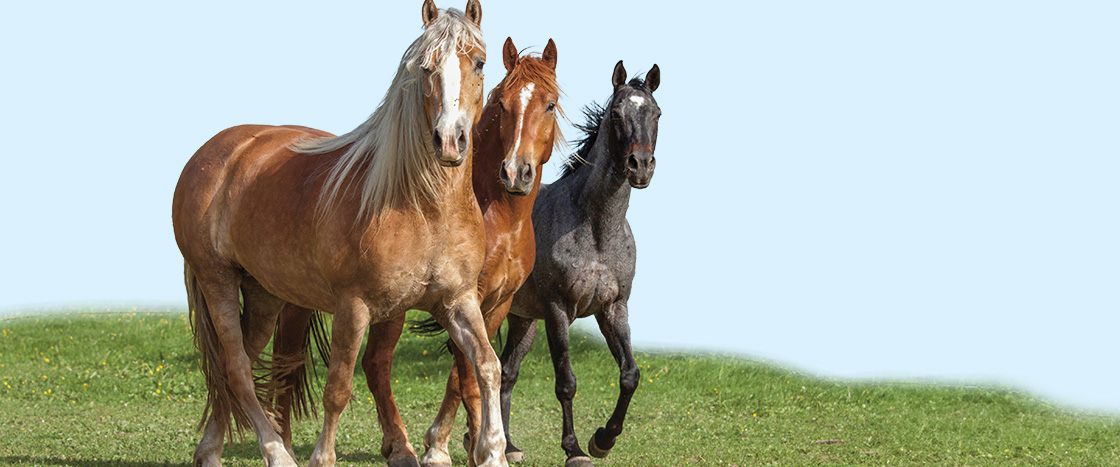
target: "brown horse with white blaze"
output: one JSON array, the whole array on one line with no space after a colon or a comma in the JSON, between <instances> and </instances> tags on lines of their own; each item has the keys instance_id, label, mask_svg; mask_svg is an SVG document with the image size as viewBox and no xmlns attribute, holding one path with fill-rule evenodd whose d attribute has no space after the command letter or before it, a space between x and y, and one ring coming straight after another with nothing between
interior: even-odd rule
<instances>
[{"instance_id":1,"label":"brown horse with white blaze","mask_svg":"<svg viewBox=\"0 0 1120 467\"><path fill-rule=\"evenodd\" d=\"M426 0L422 8L425 31L405 52L386 98L365 123L341 137L299 126L240 126L225 130L203 145L186 165L175 191L173 209L174 235L186 262L185 274L197 344L209 390L203 438L194 454L195 465L218 466L231 413L237 428L252 427L268 466L295 466L295 460L258 398L251 369L273 332L283 304L333 313L332 350L323 399L324 425L309 464L314 467L335 465L334 447L339 418L351 396L353 371L366 327L377 322L398 320L411 308L429 309L475 366L482 396L482 431L471 461L482 466L506 465L498 402L499 367L479 309L478 278L484 257L482 216L472 190L469 134L478 121L483 106L482 69L486 52L479 27L482 12L477 0L469 0L465 11L437 10L432 0Z\"/></svg>"},{"instance_id":2,"label":"brown horse with white blaze","mask_svg":"<svg viewBox=\"0 0 1120 467\"><path fill-rule=\"evenodd\" d=\"M491 92L473 136L473 188L483 214L486 243L485 261L478 282L482 310L489 336L495 334L508 312L513 295L530 274L535 255L535 239L531 215L541 179L540 167L548 161L555 146L564 142L558 123L560 89L557 84L555 71L557 56L555 43L550 40L539 57L534 55L520 56L512 40L507 38L503 48L503 62L508 74ZM376 401L383 434L382 452L390 466L416 466L417 459L396 406L390 386L392 354L405 322L403 317L370 325L370 338L363 361L367 382ZM424 437L426 448L423 466L449 466L448 441L457 408L461 400L467 408L470 439L477 439L482 420L479 386L468 359L453 341L451 347L457 362L451 371L445 396L435 422ZM306 351L310 312L289 307L281 315L275 351L289 359ZM291 397L283 396L278 399L277 408L285 434L290 434L288 415L293 402ZM285 384L296 384L289 378Z\"/></svg>"}]
</instances>

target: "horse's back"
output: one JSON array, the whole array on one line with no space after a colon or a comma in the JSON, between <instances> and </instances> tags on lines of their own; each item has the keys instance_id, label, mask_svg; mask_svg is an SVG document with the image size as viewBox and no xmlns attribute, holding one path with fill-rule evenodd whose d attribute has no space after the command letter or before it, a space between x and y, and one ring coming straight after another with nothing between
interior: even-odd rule
<instances>
[{"instance_id":1,"label":"horse's back","mask_svg":"<svg viewBox=\"0 0 1120 467\"><path fill-rule=\"evenodd\" d=\"M188 262L230 260L222 257L223 244L228 243L230 224L241 206L244 193L252 188L261 174L276 172L275 168L287 163L297 155L289 146L302 139L329 136L329 133L304 127L288 126L242 125L223 130L201 146L186 164L175 189L172 217L177 242Z\"/></svg>"}]
</instances>

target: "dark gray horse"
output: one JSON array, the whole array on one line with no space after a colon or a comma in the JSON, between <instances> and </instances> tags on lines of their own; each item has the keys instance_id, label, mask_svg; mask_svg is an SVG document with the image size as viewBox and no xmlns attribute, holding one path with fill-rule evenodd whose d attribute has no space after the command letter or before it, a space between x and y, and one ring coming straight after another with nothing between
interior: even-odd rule
<instances>
[{"instance_id":1,"label":"dark gray horse","mask_svg":"<svg viewBox=\"0 0 1120 467\"><path fill-rule=\"evenodd\" d=\"M651 93L659 86L659 69L655 64L644 79L626 80L626 72L620 60L613 72L614 91L605 108L593 104L585 110L588 122L580 127L586 134L576 154L569 159L559 180L550 185L542 185L532 213L537 248L534 270L516 296L508 318L509 334L502 355L501 405L507 440L507 460L518 463L524 454L509 439L510 398L522 360L532 345L537 319L544 319L556 377L556 393L563 411L563 431L561 444L567 455L566 467L591 466L591 460L580 447L573 428L572 403L577 386L569 358L569 327L575 319L594 315L609 348L620 367L620 393L615 410L605 426L598 429L587 445L592 456L606 457L622 430L627 408L641 376L631 351L627 304L635 271L635 243L626 215L631 189L648 187L654 171L657 124L661 111Z\"/></svg>"}]
</instances>

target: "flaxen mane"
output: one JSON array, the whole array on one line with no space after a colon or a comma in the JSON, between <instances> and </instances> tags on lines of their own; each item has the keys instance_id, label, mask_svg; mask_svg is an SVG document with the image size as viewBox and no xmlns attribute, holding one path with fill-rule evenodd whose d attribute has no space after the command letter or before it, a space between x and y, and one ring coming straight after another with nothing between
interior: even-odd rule
<instances>
[{"instance_id":1,"label":"flaxen mane","mask_svg":"<svg viewBox=\"0 0 1120 467\"><path fill-rule=\"evenodd\" d=\"M356 186L360 196L359 219L390 207L417 207L423 202L435 202L441 186L446 184L447 175L434 156L430 126L423 105L423 87L420 80L420 69L438 70L448 55L474 47L485 48L480 29L459 10L447 9L442 12L409 47L403 55L397 72L383 101L367 120L350 132L337 137L302 140L294 145L294 149L305 154L324 154L342 149L346 151L328 171L318 205L320 217L336 207L341 191ZM433 63L433 57L438 57L439 63Z\"/></svg>"}]
</instances>

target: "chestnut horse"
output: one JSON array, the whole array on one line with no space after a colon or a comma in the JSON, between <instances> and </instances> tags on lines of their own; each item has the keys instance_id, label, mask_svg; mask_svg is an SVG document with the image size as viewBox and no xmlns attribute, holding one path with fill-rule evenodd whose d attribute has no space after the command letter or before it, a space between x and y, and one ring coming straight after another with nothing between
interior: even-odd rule
<instances>
[{"instance_id":1,"label":"chestnut horse","mask_svg":"<svg viewBox=\"0 0 1120 467\"><path fill-rule=\"evenodd\" d=\"M563 142L556 114L563 114L557 103L560 92L555 74L557 56L555 43L550 39L541 56L520 56L511 38L507 38L503 48L503 62L507 71L505 78L492 90L473 135L474 153L473 186L484 217L486 245L485 261L478 282L482 310L489 336L495 334L507 314L513 295L529 275L535 256L535 245L531 214L541 178L540 167L549 160L554 146ZM376 401L383 434L382 453L392 466L416 465L417 460L391 393L390 378L393 351L405 321L400 318L371 325L369 342L362 362L369 387ZM462 399L467 409L470 438L476 438L480 424L479 386L463 353L453 344L456 366L451 369L445 397L435 422L424 437L426 448L423 466L450 466L448 442L457 407ZM282 314L274 350L289 359L307 350L310 312L287 307ZM290 443L289 415L293 403L303 405L306 401L285 396L277 399L277 409L286 441ZM287 394L300 394L296 386L301 379L288 377L280 386L287 386Z\"/></svg>"},{"instance_id":2,"label":"chestnut horse","mask_svg":"<svg viewBox=\"0 0 1120 467\"><path fill-rule=\"evenodd\" d=\"M599 428L587 443L591 456L606 457L622 430L628 406L641 376L631 351L627 304L635 271L636 254L634 238L626 217L631 188L647 188L653 176L658 123L661 111L652 94L659 86L660 74L656 64L643 79L626 80L626 70L619 60L612 76L613 93L605 108L592 105L585 111L588 121L579 128L586 133L576 154L567 161L561 177L554 183L542 187L532 213L538 254L530 277L515 296L508 317L508 337L502 352L502 409L507 438L507 458L514 462L523 455L509 440L511 395L522 360L531 347L538 318L545 322L556 379L555 391L563 413L561 444L567 456L566 467L591 467L591 460L581 449L573 427L572 401L577 389L569 354L569 327L575 319L594 315L607 345L620 368L619 395L614 411L604 427Z\"/></svg>"},{"instance_id":3,"label":"chestnut horse","mask_svg":"<svg viewBox=\"0 0 1120 467\"><path fill-rule=\"evenodd\" d=\"M272 418L262 407L250 369L274 330L283 303L334 313L333 346L323 398L324 424L309 465L334 466L338 420L351 396L353 370L367 325L400 318L410 307L430 310L476 367L482 402L481 435L473 451L475 464L489 466L506 465L498 402L499 367L482 318L477 283L484 256L482 216L472 190L469 135L482 110L485 50L480 29L481 9L477 0L469 0L465 12L436 9L433 0L426 0L421 8L425 31L406 51L384 100L365 123L341 137L298 126L240 126L225 130L203 145L186 165L175 191L173 209L174 235L185 260L185 276L195 335L209 392L203 438L195 452L194 464L217 467L231 413L237 429L253 428L268 466L296 466L293 453L285 447Z\"/></svg>"}]
</instances>

